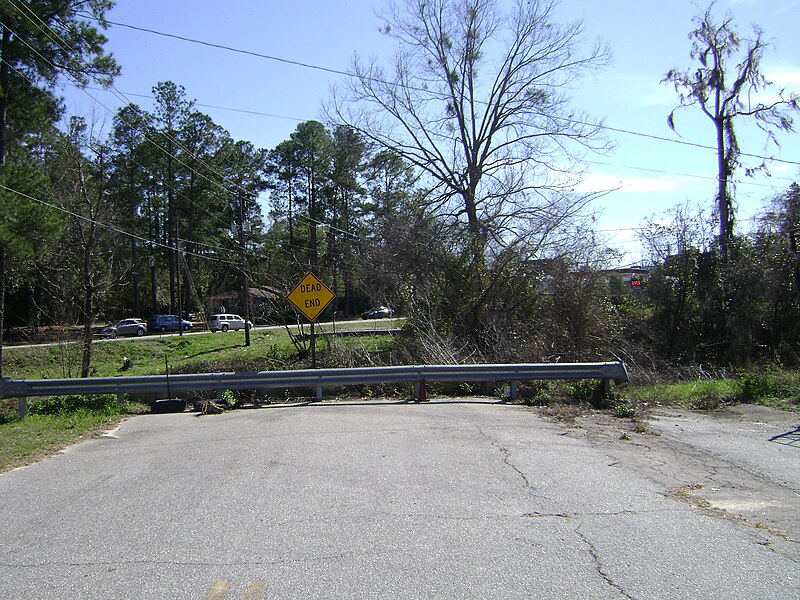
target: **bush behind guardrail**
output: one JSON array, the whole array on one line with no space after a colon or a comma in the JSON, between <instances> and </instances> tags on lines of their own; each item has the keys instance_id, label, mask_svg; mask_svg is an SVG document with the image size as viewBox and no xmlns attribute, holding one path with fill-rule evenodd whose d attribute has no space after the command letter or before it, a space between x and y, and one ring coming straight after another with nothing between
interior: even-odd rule
<instances>
[{"instance_id":1,"label":"bush behind guardrail","mask_svg":"<svg viewBox=\"0 0 800 600\"><path fill-rule=\"evenodd\" d=\"M43 415L62 415L69 414L84 410L105 414L109 416L120 414L122 409L115 396L110 394L89 396L76 394L59 396L45 397L31 402L29 408L30 414Z\"/></svg>"}]
</instances>

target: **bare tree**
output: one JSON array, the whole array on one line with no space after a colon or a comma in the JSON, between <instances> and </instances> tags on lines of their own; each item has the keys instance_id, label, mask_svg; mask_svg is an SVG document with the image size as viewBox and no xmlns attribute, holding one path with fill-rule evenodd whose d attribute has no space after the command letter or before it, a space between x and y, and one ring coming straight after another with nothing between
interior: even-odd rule
<instances>
[{"instance_id":1,"label":"bare tree","mask_svg":"<svg viewBox=\"0 0 800 600\"><path fill-rule=\"evenodd\" d=\"M715 125L718 169L718 186L716 198L719 222L719 242L722 255L729 256L734 224L733 187L733 174L740 165L741 153L734 126L738 122L750 118L767 135L767 141L776 143L775 130L793 131L791 112L798 110L800 99L796 94L785 94L784 90L778 90L776 96L769 96L765 93L773 87L762 73L761 64L764 50L768 45L760 28L754 24L752 39L741 38L734 27L733 18L728 12L719 22L712 13L715 5L713 1L704 12L693 18L696 28L688 34L692 44L690 57L700 63L698 68L685 71L670 69L663 81L674 85L680 104L668 117L668 125L675 131L675 112L682 107L697 106ZM763 162L757 169L747 169L748 173L767 167Z\"/></svg>"},{"instance_id":2,"label":"bare tree","mask_svg":"<svg viewBox=\"0 0 800 600\"><path fill-rule=\"evenodd\" d=\"M112 209L108 201L108 148L95 142L83 119L79 117L72 117L67 134L61 137L57 144L57 153L53 167L54 171L51 193L54 199L69 216L60 244L62 255L70 270L80 298L80 314L83 327L81 339L83 350L81 368L81 377L89 377L91 372L92 330L96 302L109 287L114 257L112 240L102 225L111 221Z\"/></svg>"},{"instance_id":3,"label":"bare tree","mask_svg":"<svg viewBox=\"0 0 800 600\"><path fill-rule=\"evenodd\" d=\"M554 19L556 0L514 0L506 11L507 3L496 0L407 0L400 4L392 0L383 16L383 31L398 42L391 70L384 70L373 60L365 64L356 56L347 93L333 100L333 110L337 118L428 174L431 183L426 205L467 232L467 252L480 265L490 242L505 245L532 231L530 224L542 220L552 205L558 205L560 216L573 214L562 206L582 173L579 160L587 150L607 148L596 123L570 109L566 92L577 79L607 64L609 57L606 47L598 42L586 53L581 52L582 36L581 23L557 24Z\"/></svg>"}]
</instances>

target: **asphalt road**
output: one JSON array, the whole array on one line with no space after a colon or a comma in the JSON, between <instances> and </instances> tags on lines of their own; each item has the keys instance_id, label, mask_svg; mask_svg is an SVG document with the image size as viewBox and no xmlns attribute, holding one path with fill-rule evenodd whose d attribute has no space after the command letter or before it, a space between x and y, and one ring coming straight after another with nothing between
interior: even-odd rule
<instances>
[{"instance_id":1,"label":"asphalt road","mask_svg":"<svg viewBox=\"0 0 800 600\"><path fill-rule=\"evenodd\" d=\"M654 448L683 429L703 427L679 416L663 416L656 425L670 434L635 437L628 443L608 433L614 429L569 428L540 417L531 409L489 402L464 401L422 404L388 403L323 404L252 409L211 416L191 414L145 415L127 420L109 436L87 441L41 463L0 475L0 495L6 508L0 533L0 598L207 598L537 598L648 599L671 598L800 598L800 564L793 553L771 542L775 536L790 544L797 535L743 523L675 495L667 482L668 460ZM740 439L768 448L749 464L753 478L769 466L769 479L791 499L800 449L747 431ZM717 435L695 430L689 436L700 445ZM697 449L713 465L716 448ZM694 480L673 465L678 479Z\"/></svg>"}]
</instances>

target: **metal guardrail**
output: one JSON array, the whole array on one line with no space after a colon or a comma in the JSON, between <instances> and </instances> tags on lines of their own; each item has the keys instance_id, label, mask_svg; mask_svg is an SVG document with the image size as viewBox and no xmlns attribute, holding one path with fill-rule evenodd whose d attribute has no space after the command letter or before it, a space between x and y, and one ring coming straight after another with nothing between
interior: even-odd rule
<instances>
[{"instance_id":1,"label":"metal guardrail","mask_svg":"<svg viewBox=\"0 0 800 600\"><path fill-rule=\"evenodd\" d=\"M293 388L308 388L316 390L316 399L321 400L323 387L396 383L414 383L416 400L425 400L425 384L440 382L510 381L511 399L517 398L517 382L527 380L592 379L620 383L628 381L627 371L623 362L602 362L598 363L539 363L399 366L335 369L189 374L92 378L30 380L0 379L0 398L18 398L20 415L27 414L27 398L39 396L114 394L122 401L125 394L171 396L175 394L191 392L213 392L219 399L224 390L247 389L263 390Z\"/></svg>"}]
</instances>

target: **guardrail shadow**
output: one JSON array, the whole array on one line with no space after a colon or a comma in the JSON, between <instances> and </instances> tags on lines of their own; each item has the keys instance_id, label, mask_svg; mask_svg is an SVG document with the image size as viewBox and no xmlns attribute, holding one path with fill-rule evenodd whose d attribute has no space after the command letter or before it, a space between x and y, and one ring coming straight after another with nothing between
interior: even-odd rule
<instances>
[{"instance_id":1,"label":"guardrail shadow","mask_svg":"<svg viewBox=\"0 0 800 600\"><path fill-rule=\"evenodd\" d=\"M241 406L240 409L250 409L254 410L276 408L328 408L360 406L394 407L412 405L422 406L431 405L458 404L505 405L511 405L508 401L502 399L478 398L444 398L428 400L420 402L413 399L387 400L332 400L324 401L310 400L282 403L266 403Z\"/></svg>"},{"instance_id":2,"label":"guardrail shadow","mask_svg":"<svg viewBox=\"0 0 800 600\"><path fill-rule=\"evenodd\" d=\"M433 405L456 404L504 405L509 405L507 401L500 399L489 399L473 398L465 399L454 398L450 399L434 399L423 401L418 401L411 399L379 401L364 401L352 400L321 402L316 401L307 403L306 406L311 407L329 407L331 408L339 406L383 406L392 407L406 405L416 405L420 406Z\"/></svg>"},{"instance_id":3,"label":"guardrail shadow","mask_svg":"<svg viewBox=\"0 0 800 600\"><path fill-rule=\"evenodd\" d=\"M392 408L411 405L424 406L456 404L467 405L515 406L515 404L500 398L441 398L421 402L411 399L389 400L363 400L321 401L310 399L291 402L270 402L254 404L246 404L236 407L234 411L240 411L280 409L300 409L304 408L323 409L333 409L341 407L367 406L371 407ZM187 412L202 415L202 411L189 409ZM223 410L228 413L228 408Z\"/></svg>"},{"instance_id":4,"label":"guardrail shadow","mask_svg":"<svg viewBox=\"0 0 800 600\"><path fill-rule=\"evenodd\" d=\"M800 425L795 429L769 438L769 441L778 443L784 445L792 446L800 448Z\"/></svg>"}]
</instances>

